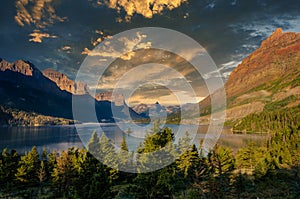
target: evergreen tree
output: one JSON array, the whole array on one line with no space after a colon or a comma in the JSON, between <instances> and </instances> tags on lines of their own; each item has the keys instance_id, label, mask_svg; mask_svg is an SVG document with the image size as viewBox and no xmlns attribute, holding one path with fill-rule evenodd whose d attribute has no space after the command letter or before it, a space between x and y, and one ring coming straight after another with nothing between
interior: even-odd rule
<instances>
[{"instance_id":1,"label":"evergreen tree","mask_svg":"<svg viewBox=\"0 0 300 199\"><path fill-rule=\"evenodd\" d=\"M15 178L15 173L16 175L19 160L19 156L17 152L15 150L11 150L11 151L12 152L8 153L7 148L3 149L2 154L0 154L0 183L2 187L4 187L9 184L11 185L13 182Z\"/></svg>"},{"instance_id":2,"label":"evergreen tree","mask_svg":"<svg viewBox=\"0 0 300 199\"><path fill-rule=\"evenodd\" d=\"M131 159L130 152L129 154L128 148L125 137L123 136L122 142L120 148L119 155L119 159L118 166L120 170L124 170L131 166L132 165L129 165L133 163Z\"/></svg>"},{"instance_id":3,"label":"evergreen tree","mask_svg":"<svg viewBox=\"0 0 300 199\"><path fill-rule=\"evenodd\" d=\"M64 150L58 158L57 156L56 163L54 166L52 174L52 180L55 186L58 190L58 193L62 193L65 192L68 196L70 193L70 189L72 182L73 173L72 156L72 152L71 154L69 149L69 152L65 152Z\"/></svg>"},{"instance_id":4,"label":"evergreen tree","mask_svg":"<svg viewBox=\"0 0 300 199\"><path fill-rule=\"evenodd\" d=\"M176 162L179 169L179 170L183 172L185 177L193 178L195 173L196 167L197 169L200 165L200 160L199 156L198 151L195 145L192 145L191 147L182 154Z\"/></svg>"},{"instance_id":5,"label":"evergreen tree","mask_svg":"<svg viewBox=\"0 0 300 199\"><path fill-rule=\"evenodd\" d=\"M126 138L123 136L121 144L121 147L120 147L122 151L127 151L128 153L128 147L126 142Z\"/></svg>"},{"instance_id":6,"label":"evergreen tree","mask_svg":"<svg viewBox=\"0 0 300 199\"><path fill-rule=\"evenodd\" d=\"M175 158L175 148L173 142L174 138L174 134L170 128L159 129L157 125L154 125L154 126L151 133L147 135L143 143L137 150L138 155L137 156L137 162L140 168L141 169L145 171L149 170L149 171L153 169L155 167L161 165L166 165L173 162Z\"/></svg>"},{"instance_id":7,"label":"evergreen tree","mask_svg":"<svg viewBox=\"0 0 300 199\"><path fill-rule=\"evenodd\" d=\"M100 140L96 131L94 131L90 140L87 146L88 151L97 158L100 158Z\"/></svg>"},{"instance_id":8,"label":"evergreen tree","mask_svg":"<svg viewBox=\"0 0 300 199\"><path fill-rule=\"evenodd\" d=\"M25 155L21 157L21 159L19 163L19 166L15 175L18 181L28 183L34 183L38 182L38 177L37 173L40 165L39 156L36 147L33 147L31 151Z\"/></svg>"},{"instance_id":9,"label":"evergreen tree","mask_svg":"<svg viewBox=\"0 0 300 199\"><path fill-rule=\"evenodd\" d=\"M214 150L208 154L208 165L210 176L210 178L208 182L209 184L210 193L210 197L217 198L224 198L225 194L229 192L230 178L231 173L234 169L234 167L235 161L231 151L228 148L216 146Z\"/></svg>"}]
</instances>

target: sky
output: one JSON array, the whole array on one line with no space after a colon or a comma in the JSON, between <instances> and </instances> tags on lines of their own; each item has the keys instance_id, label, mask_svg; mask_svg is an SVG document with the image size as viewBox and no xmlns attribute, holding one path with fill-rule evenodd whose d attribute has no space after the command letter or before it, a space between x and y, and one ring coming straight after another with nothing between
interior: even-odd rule
<instances>
[{"instance_id":1,"label":"sky","mask_svg":"<svg viewBox=\"0 0 300 199\"><path fill-rule=\"evenodd\" d=\"M205 79L215 78L219 75L225 81L233 70L242 60L259 46L262 40L269 36L276 28L281 27L285 31L300 32L300 1L296 0L206 0L150 0L146 1L138 0L1 0L0 13L0 57L11 62L21 59L30 61L41 70L48 68L52 68L67 75L70 79L75 79L79 68L86 57L93 56L93 49L98 45L113 38L117 34L134 28L151 27L160 27L175 30L190 37L202 45L215 62L218 69L210 72L201 77L194 77L192 68L188 62L175 55L168 55L169 64L180 69L181 75L192 77L188 80L196 91L196 98L191 96L181 86L179 76L164 72L154 65L148 67L158 74L165 80L165 84L144 84L134 91L134 95L129 100L132 104L147 103L154 103L161 100L165 104L176 104L178 100L172 91L168 89L170 85L178 85L177 91L183 93L186 104L198 101L207 95L207 89L205 85ZM153 44L147 40L147 36L140 33L130 38L123 38L124 49L128 51L135 47L142 48L142 52L125 54L109 51L109 55L105 55L101 52L102 60L108 57L118 59L107 70L99 84L93 86L100 90L114 90L117 78L121 77L132 69L130 66L146 63L141 61L140 57L146 55L160 63L162 59L169 53L150 50ZM127 80L145 78L149 74L138 70L126 76Z\"/></svg>"}]
</instances>

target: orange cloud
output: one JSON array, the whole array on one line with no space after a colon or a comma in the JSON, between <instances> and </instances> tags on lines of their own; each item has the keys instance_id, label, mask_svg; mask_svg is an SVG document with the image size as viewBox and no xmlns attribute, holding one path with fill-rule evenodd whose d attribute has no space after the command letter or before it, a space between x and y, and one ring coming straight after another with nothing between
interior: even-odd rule
<instances>
[{"instance_id":1,"label":"orange cloud","mask_svg":"<svg viewBox=\"0 0 300 199\"><path fill-rule=\"evenodd\" d=\"M163 10L167 9L168 10L172 10L180 6L184 3L188 1L189 0L105 0L104 3L110 8L115 9L119 12L123 9L126 13L127 14L125 18L126 22L127 20L128 22L135 13L143 15L146 18L152 18L154 14L159 14L163 12ZM120 23L120 18L118 20Z\"/></svg>"},{"instance_id":2,"label":"orange cloud","mask_svg":"<svg viewBox=\"0 0 300 199\"><path fill-rule=\"evenodd\" d=\"M33 37L28 40L31 42L42 43L43 38L57 38L57 36L48 34L49 33L42 33L36 30L36 31L28 35L31 37Z\"/></svg>"},{"instance_id":3,"label":"orange cloud","mask_svg":"<svg viewBox=\"0 0 300 199\"><path fill-rule=\"evenodd\" d=\"M40 29L52 24L56 21L58 21L62 22L66 19L56 15L55 10L52 4L53 4L53 0L17 0L15 4L17 11L17 13L15 17L15 21L21 26L29 25L33 24L36 28Z\"/></svg>"},{"instance_id":4,"label":"orange cloud","mask_svg":"<svg viewBox=\"0 0 300 199\"><path fill-rule=\"evenodd\" d=\"M124 60L131 60L133 56L135 56L134 48L135 49L147 49L151 48L152 44L152 43L148 41L144 41L147 37L147 35L144 35L138 32L134 38L130 39L126 37L119 38L119 45L115 46L110 46L110 42L108 40L107 42L107 46L105 43L104 48L93 50L89 50L88 48L84 48L84 49L81 54L85 55L94 56L98 56L104 58L110 57L111 58L120 58ZM111 36L108 36L104 38L106 39L107 38L111 38Z\"/></svg>"}]
</instances>

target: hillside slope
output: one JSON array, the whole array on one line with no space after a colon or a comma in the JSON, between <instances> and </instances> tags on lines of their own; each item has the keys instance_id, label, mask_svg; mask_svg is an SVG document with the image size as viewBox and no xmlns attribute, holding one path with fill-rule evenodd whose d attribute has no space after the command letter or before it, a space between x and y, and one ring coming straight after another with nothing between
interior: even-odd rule
<instances>
[{"instance_id":1,"label":"hillside slope","mask_svg":"<svg viewBox=\"0 0 300 199\"><path fill-rule=\"evenodd\" d=\"M300 33L283 33L281 28L279 28L268 38L262 42L261 46L250 55L242 61L242 63L234 69L225 85L225 89L227 94L227 120L235 120L243 118L251 114L256 114L269 111L291 109L299 107L300 103ZM210 99L209 97L199 103L203 114L206 115L210 113Z\"/></svg>"}]
</instances>

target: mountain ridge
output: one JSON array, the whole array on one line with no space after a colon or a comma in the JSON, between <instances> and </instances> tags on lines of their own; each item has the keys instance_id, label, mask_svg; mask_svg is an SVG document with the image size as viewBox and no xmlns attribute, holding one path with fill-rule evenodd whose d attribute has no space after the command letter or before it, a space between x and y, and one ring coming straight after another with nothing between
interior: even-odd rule
<instances>
[{"instance_id":1,"label":"mountain ridge","mask_svg":"<svg viewBox=\"0 0 300 199\"><path fill-rule=\"evenodd\" d=\"M44 76L42 72L30 62L22 60L10 63L0 58L0 105L5 107L17 109L23 111L29 112L60 118L73 119L72 103L74 99L83 102L81 109L82 114L79 121L84 122L95 122L99 121L104 122L114 122L116 118L113 117L112 108L119 111L118 119L125 120L131 118L141 118L142 116L136 113L129 107L125 104L119 106L112 102L108 101L98 101L88 93L80 95L71 93L66 90L62 90L57 84L58 83ZM97 121L94 121L95 118L91 118L89 113L87 111L88 107L95 107L96 111ZM52 71L58 77L62 77L66 80L68 80L66 75ZM71 79L68 83L73 83Z\"/></svg>"},{"instance_id":2,"label":"mountain ridge","mask_svg":"<svg viewBox=\"0 0 300 199\"><path fill-rule=\"evenodd\" d=\"M51 68L48 68L44 70L43 69L42 73L44 76L56 83L58 87L62 90L64 90L70 93L78 95L82 95L89 94L89 89L86 83L82 82L76 82L68 78L65 74L58 72Z\"/></svg>"},{"instance_id":3,"label":"mountain ridge","mask_svg":"<svg viewBox=\"0 0 300 199\"><path fill-rule=\"evenodd\" d=\"M271 104L277 103L290 100L286 106L294 107L299 105L300 93L300 81L300 33L294 33L290 32L284 33L281 28L277 28L266 40L262 41L261 46L243 60L232 72L225 84L225 89L227 96L227 120L234 120L242 118L250 114L266 111ZM202 111L202 115L210 114L210 97L208 97L199 103ZM284 109L285 106L277 108ZM212 95L216 95L219 93L217 92ZM207 119L207 116L203 117Z\"/></svg>"}]
</instances>

